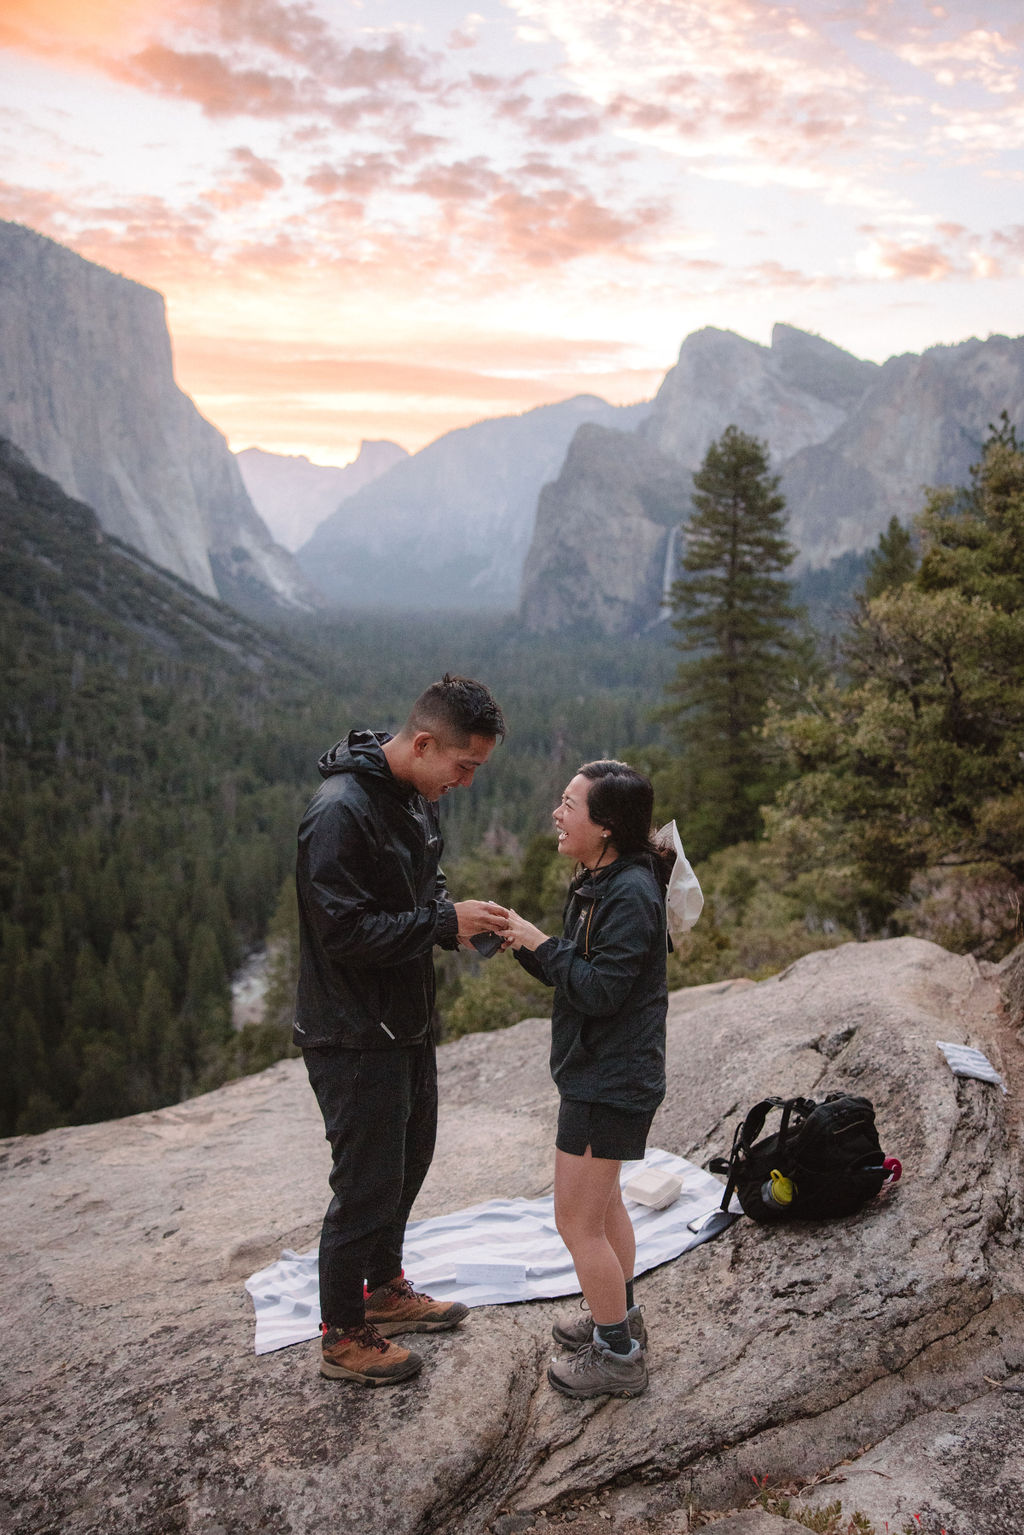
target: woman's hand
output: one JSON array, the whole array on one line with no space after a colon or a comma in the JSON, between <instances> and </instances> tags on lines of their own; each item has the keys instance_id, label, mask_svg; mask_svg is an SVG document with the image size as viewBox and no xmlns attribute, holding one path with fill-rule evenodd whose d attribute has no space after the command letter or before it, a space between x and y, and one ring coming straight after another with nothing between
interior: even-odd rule
<instances>
[{"instance_id":1,"label":"woman's hand","mask_svg":"<svg viewBox=\"0 0 1024 1535\"><path fill-rule=\"evenodd\" d=\"M499 932L503 939L503 950L511 948L517 949L522 948L533 951L547 940L548 936L531 923L517 914L513 909L509 909L507 917L504 922L496 925L495 930Z\"/></svg>"}]
</instances>

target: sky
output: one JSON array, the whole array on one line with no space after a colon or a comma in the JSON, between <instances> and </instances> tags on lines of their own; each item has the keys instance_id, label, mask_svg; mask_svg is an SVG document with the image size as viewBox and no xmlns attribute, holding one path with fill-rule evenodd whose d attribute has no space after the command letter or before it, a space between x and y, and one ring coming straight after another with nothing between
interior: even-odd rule
<instances>
[{"instance_id":1,"label":"sky","mask_svg":"<svg viewBox=\"0 0 1024 1535\"><path fill-rule=\"evenodd\" d=\"M165 295L178 381L237 450L250 446L344 465L365 439L391 438L413 452L450 429L588 391L620 404L652 397L688 333L714 325L768 346L775 322L797 325L872 361L978 336L1024 333L1024 3L1020 0L791 0L443 0L4 0L0 18L0 216L23 223Z\"/></svg>"}]
</instances>

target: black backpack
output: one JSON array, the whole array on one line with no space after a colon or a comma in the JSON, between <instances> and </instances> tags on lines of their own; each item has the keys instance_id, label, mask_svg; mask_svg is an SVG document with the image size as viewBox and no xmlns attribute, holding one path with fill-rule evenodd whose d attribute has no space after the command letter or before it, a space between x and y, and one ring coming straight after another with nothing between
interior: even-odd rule
<instances>
[{"instance_id":1,"label":"black backpack","mask_svg":"<svg viewBox=\"0 0 1024 1535\"><path fill-rule=\"evenodd\" d=\"M819 1103L813 1100L769 1098L755 1105L736 1128L731 1153L708 1162L709 1170L729 1177L720 1209L727 1211L734 1189L745 1213L756 1221L767 1224L789 1219L816 1219L851 1215L879 1192L888 1175L876 1130L873 1107L867 1098L832 1093ZM781 1109L779 1131L757 1141L770 1111Z\"/></svg>"}]
</instances>

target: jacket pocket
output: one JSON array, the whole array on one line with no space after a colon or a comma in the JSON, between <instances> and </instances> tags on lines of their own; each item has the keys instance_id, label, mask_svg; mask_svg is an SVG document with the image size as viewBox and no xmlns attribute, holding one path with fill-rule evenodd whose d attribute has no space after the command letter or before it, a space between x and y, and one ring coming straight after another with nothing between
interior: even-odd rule
<instances>
[{"instance_id":1,"label":"jacket pocket","mask_svg":"<svg viewBox=\"0 0 1024 1535\"><path fill-rule=\"evenodd\" d=\"M379 1008L376 1028L379 1035L400 1042L420 1039L430 1027L432 1003L428 979L421 964L413 962L407 967L396 967L379 973Z\"/></svg>"}]
</instances>

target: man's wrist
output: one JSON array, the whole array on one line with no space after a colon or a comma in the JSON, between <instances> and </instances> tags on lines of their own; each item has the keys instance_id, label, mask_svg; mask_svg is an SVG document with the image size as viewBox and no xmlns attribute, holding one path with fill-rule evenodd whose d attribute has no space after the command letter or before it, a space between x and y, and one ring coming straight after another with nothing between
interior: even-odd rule
<instances>
[{"instance_id":1,"label":"man's wrist","mask_svg":"<svg viewBox=\"0 0 1024 1535\"><path fill-rule=\"evenodd\" d=\"M454 903L447 899L441 898L437 902L438 921L435 935L435 942L445 947L456 947L458 940L458 916Z\"/></svg>"}]
</instances>

